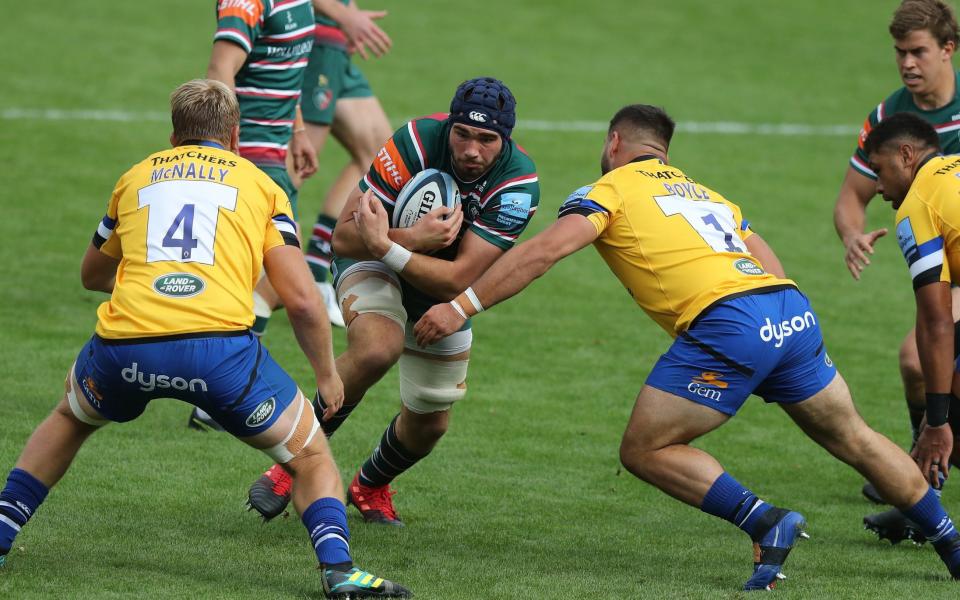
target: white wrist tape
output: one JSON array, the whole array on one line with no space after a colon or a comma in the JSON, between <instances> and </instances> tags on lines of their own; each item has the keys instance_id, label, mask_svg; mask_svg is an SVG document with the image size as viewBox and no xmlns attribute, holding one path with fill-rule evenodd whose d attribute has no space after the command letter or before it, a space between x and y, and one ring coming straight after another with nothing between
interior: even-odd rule
<instances>
[{"instance_id":1,"label":"white wrist tape","mask_svg":"<svg viewBox=\"0 0 960 600\"><path fill-rule=\"evenodd\" d=\"M477 313L483 312L484 309L472 287L468 287L464 293L470 301L474 308Z\"/></svg>"},{"instance_id":2,"label":"white wrist tape","mask_svg":"<svg viewBox=\"0 0 960 600\"><path fill-rule=\"evenodd\" d=\"M381 262L396 272L401 272L412 257L412 252L400 245L394 242L385 255L381 258Z\"/></svg>"},{"instance_id":3,"label":"white wrist tape","mask_svg":"<svg viewBox=\"0 0 960 600\"><path fill-rule=\"evenodd\" d=\"M462 306L455 299L449 302L454 309L459 315L465 319L469 318L468 317Z\"/></svg>"}]
</instances>

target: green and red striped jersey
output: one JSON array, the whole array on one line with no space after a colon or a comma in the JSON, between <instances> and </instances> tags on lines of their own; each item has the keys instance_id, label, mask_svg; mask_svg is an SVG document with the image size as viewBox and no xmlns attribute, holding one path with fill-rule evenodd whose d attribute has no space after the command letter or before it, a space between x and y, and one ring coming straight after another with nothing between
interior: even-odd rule
<instances>
[{"instance_id":1,"label":"green and red striped jersey","mask_svg":"<svg viewBox=\"0 0 960 600\"><path fill-rule=\"evenodd\" d=\"M347 44L347 38L337 22L330 18L322 12L317 11L315 15L316 26L314 43L317 45L337 48L345 51ZM349 5L349 0L338 0L345 6Z\"/></svg>"},{"instance_id":2,"label":"green and red striped jersey","mask_svg":"<svg viewBox=\"0 0 960 600\"><path fill-rule=\"evenodd\" d=\"M938 133L942 152L946 154L960 154L960 72L956 72L955 96L946 106L933 110L923 110L916 105L910 92L904 87L896 91L883 101L867 116L859 135L858 144L850 161L851 167L868 178L876 180L876 175L869 167L869 161L863 150L864 142L872 129L885 118L899 112L909 112L920 116L933 125Z\"/></svg>"},{"instance_id":3,"label":"green and red striped jersey","mask_svg":"<svg viewBox=\"0 0 960 600\"><path fill-rule=\"evenodd\" d=\"M235 87L241 110L240 137L240 154L258 166L283 167L301 90L303 75L313 43L315 23L311 0L219 0L217 7L217 30L213 40L224 40L239 45L249 56L235 78Z\"/></svg>"}]
</instances>

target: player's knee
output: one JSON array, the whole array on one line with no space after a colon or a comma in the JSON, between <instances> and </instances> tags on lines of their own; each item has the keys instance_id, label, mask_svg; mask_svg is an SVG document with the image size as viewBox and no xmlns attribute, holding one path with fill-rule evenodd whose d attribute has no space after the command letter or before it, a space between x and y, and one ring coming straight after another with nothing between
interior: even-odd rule
<instances>
[{"instance_id":1,"label":"player's knee","mask_svg":"<svg viewBox=\"0 0 960 600\"><path fill-rule=\"evenodd\" d=\"M320 429L319 423L314 414L313 406L298 388L296 396L291 406L286 409L294 411L291 418L280 421L286 424L286 429L279 432L268 431L271 435L282 436L282 441L262 450L277 463L287 465L291 470L295 468L297 464L305 464L317 457L325 455L329 459L329 453L324 436L316 434ZM272 427L282 426L278 424Z\"/></svg>"},{"instance_id":2,"label":"player's knee","mask_svg":"<svg viewBox=\"0 0 960 600\"><path fill-rule=\"evenodd\" d=\"M393 344L386 340L383 344L367 344L362 347L355 349L359 363L368 373L381 374L386 373L398 360L402 354L403 348L401 342Z\"/></svg>"},{"instance_id":3,"label":"player's knee","mask_svg":"<svg viewBox=\"0 0 960 600\"><path fill-rule=\"evenodd\" d=\"M467 389L466 380L469 360L444 361L431 359L405 352L400 358L400 393L402 402L407 409L418 414L427 414L448 411L453 404L465 397ZM437 436L437 440L446 430L446 419L443 419L443 428Z\"/></svg>"}]
</instances>

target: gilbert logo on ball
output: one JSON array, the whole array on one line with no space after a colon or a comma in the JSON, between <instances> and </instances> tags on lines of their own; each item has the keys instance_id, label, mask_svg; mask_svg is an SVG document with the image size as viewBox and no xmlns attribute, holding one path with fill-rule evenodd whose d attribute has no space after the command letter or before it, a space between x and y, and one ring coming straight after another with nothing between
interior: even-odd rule
<instances>
[{"instance_id":1,"label":"gilbert logo on ball","mask_svg":"<svg viewBox=\"0 0 960 600\"><path fill-rule=\"evenodd\" d=\"M452 176L436 169L426 169L418 173L405 184L398 195L393 207L391 222L391 226L395 228L403 228L411 226L428 213L441 207L455 208L461 201L459 190Z\"/></svg>"}]
</instances>

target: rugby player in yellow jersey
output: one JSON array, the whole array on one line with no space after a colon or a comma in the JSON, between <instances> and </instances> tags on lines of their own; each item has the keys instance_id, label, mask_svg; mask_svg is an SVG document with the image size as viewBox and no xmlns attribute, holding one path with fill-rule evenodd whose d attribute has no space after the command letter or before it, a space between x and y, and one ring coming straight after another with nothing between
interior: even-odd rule
<instances>
[{"instance_id":1,"label":"rugby player in yellow jersey","mask_svg":"<svg viewBox=\"0 0 960 600\"><path fill-rule=\"evenodd\" d=\"M326 419L343 403L343 387L334 364L329 321L299 247L289 200L282 189L252 163L237 155L240 111L235 94L224 83L196 79L179 87L171 96L173 148L151 154L119 178L103 219L82 261L81 278L85 288L111 294L99 307L96 332L81 351L66 377L64 398L32 434L0 494L0 566L17 535L67 469L85 440L105 423L134 421L154 398L175 398L203 408L234 436L284 465L294 478L293 499L321 564L323 592L330 598L409 597L407 589L353 567L349 551L347 522L340 476L310 402L249 330L254 319L252 291L264 266L284 302L301 347L314 370L318 391L327 403Z\"/></svg>"},{"instance_id":2,"label":"rugby player in yellow jersey","mask_svg":"<svg viewBox=\"0 0 960 600\"><path fill-rule=\"evenodd\" d=\"M620 447L620 460L630 472L683 502L731 522L749 534L755 544L754 571L744 587L748 590L771 588L805 523L801 514L767 504L725 472L719 461L689 443L726 422L752 393L779 404L811 438L869 479L886 499L921 525L955 578L960 577L960 536L916 465L901 449L866 425L854 407L847 386L825 351L817 317L806 298L785 275L773 251L749 226L737 206L668 163L668 149L675 124L660 108L633 104L620 110L611 121L601 160L603 176L594 184L577 190L562 206L556 224L509 251L456 300L432 307L414 327L418 343L427 344L459 328L467 318L515 294L565 256L592 243L640 307L676 340L654 367L637 398ZM386 226L377 203L367 203L358 214L364 239L377 244Z\"/></svg>"},{"instance_id":3,"label":"rugby player in yellow jersey","mask_svg":"<svg viewBox=\"0 0 960 600\"><path fill-rule=\"evenodd\" d=\"M877 190L896 210L896 233L898 243L907 262L915 294L917 310L916 326L919 354L926 391L926 409L924 423L913 452L923 472L929 473L934 484L947 475L954 446L954 432L960 424L960 403L955 395L960 389L960 377L955 371L955 335L950 284L960 281L960 181L960 156L941 156L938 134L925 120L908 113L897 113L874 128L864 143L871 167L877 174Z\"/></svg>"}]
</instances>

